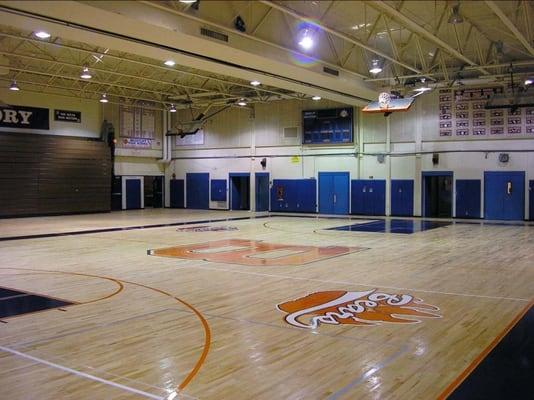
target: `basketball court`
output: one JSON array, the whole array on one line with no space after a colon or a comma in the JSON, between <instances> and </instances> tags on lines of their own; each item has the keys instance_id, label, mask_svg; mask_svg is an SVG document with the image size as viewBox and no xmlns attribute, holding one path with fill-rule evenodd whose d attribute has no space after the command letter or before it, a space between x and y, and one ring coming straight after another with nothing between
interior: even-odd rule
<instances>
[{"instance_id":1,"label":"basketball court","mask_svg":"<svg viewBox=\"0 0 534 400\"><path fill-rule=\"evenodd\" d=\"M226 1L64 2L0 2L0 399L329 399L531 399L534 389L534 107L530 101L534 61L531 30L532 2L520 2Z\"/></svg>"}]
</instances>

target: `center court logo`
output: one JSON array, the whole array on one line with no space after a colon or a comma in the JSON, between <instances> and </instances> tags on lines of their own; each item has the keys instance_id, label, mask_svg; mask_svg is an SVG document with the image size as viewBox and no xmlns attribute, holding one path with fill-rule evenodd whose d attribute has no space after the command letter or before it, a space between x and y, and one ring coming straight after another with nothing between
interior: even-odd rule
<instances>
[{"instance_id":1,"label":"center court logo","mask_svg":"<svg viewBox=\"0 0 534 400\"><path fill-rule=\"evenodd\" d=\"M420 323L422 318L441 318L438 307L423 303L423 300L407 294L388 294L374 290L354 292L348 291L334 291L316 292L300 298L276 305L280 311L287 313L284 319L290 325L301 328L316 329L322 324L335 325L355 325L366 326L379 325L383 323L406 324Z\"/></svg>"}]
</instances>

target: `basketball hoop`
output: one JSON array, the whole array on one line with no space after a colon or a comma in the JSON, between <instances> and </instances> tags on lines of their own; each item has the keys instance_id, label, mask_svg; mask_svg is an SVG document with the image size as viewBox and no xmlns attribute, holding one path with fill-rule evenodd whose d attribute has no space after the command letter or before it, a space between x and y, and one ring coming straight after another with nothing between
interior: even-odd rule
<instances>
[{"instance_id":1,"label":"basketball hoop","mask_svg":"<svg viewBox=\"0 0 534 400\"><path fill-rule=\"evenodd\" d=\"M378 98L378 101L380 109L388 109L391 102L391 96L389 93L385 92L382 93L381 92Z\"/></svg>"}]
</instances>

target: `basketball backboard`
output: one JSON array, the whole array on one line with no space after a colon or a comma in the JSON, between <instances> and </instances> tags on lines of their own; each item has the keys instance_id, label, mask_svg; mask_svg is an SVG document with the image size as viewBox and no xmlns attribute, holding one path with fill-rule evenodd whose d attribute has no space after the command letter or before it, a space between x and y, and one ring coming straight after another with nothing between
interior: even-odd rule
<instances>
[{"instance_id":1,"label":"basketball backboard","mask_svg":"<svg viewBox=\"0 0 534 400\"><path fill-rule=\"evenodd\" d=\"M389 113L399 111L408 111L416 98L410 97L405 98L401 98L391 99L387 107L381 107L379 101L375 101L370 103L364 107L362 111L368 113Z\"/></svg>"}]
</instances>

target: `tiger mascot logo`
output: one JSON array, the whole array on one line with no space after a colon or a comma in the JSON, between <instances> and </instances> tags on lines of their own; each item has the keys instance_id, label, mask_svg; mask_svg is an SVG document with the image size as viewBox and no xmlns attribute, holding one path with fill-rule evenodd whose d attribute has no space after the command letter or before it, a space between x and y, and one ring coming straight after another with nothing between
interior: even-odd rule
<instances>
[{"instance_id":1,"label":"tiger mascot logo","mask_svg":"<svg viewBox=\"0 0 534 400\"><path fill-rule=\"evenodd\" d=\"M298 328L317 329L321 324L336 325L343 324L365 326L379 325L383 323L406 324L412 324L421 322L421 318L441 318L438 307L423 303L422 299L416 298L408 294L387 294L374 289L366 291L334 291L316 292L300 298L276 305L280 311L287 313L284 319L289 324Z\"/></svg>"}]
</instances>

